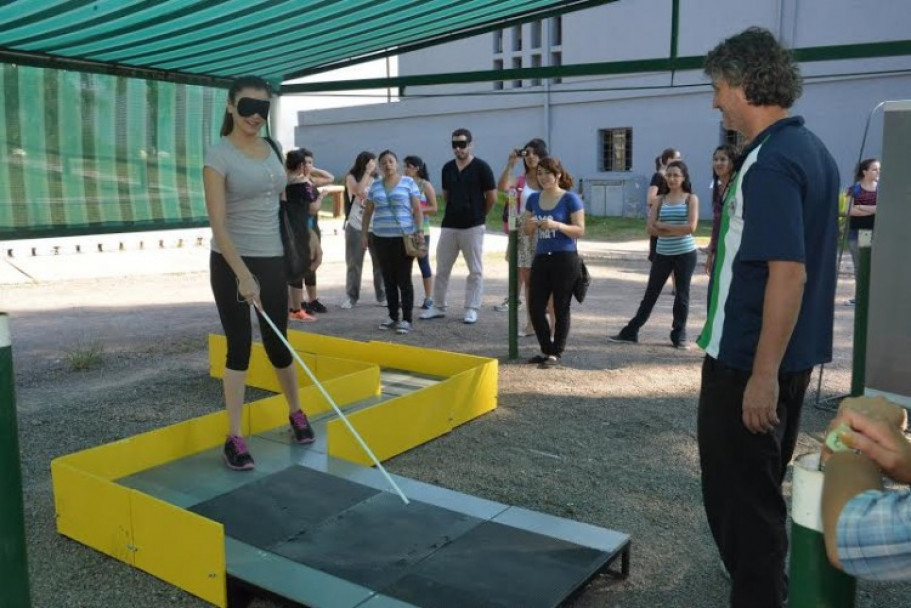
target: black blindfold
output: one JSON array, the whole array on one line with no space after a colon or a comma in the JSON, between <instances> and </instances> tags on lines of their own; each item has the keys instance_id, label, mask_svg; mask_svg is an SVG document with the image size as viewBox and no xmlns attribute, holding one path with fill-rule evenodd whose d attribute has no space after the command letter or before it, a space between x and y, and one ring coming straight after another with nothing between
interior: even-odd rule
<instances>
[{"instance_id":1,"label":"black blindfold","mask_svg":"<svg viewBox=\"0 0 911 608\"><path fill-rule=\"evenodd\" d=\"M257 114L267 121L271 103L270 101L244 97L238 101L236 107L239 114L243 117L249 117Z\"/></svg>"}]
</instances>

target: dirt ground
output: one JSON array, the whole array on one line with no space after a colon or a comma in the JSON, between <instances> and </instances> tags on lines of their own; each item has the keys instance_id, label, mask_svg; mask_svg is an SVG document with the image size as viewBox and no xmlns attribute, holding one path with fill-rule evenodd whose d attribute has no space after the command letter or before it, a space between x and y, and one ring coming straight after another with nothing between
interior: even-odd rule
<instances>
[{"instance_id":1,"label":"dirt ground","mask_svg":"<svg viewBox=\"0 0 911 608\"><path fill-rule=\"evenodd\" d=\"M478 496L626 532L633 537L631 576L625 581L602 575L568 603L574 608L617 607L633 608L725 606L728 590L702 511L695 433L701 352L673 350L668 339L672 299L667 288L637 346L606 342L634 312L643 292L648 269L644 253L588 243L587 261L594 281L586 304L573 306L571 334L562 369L542 370L507 359L506 315L492 309L507 291L502 251L487 254L485 303L477 326L462 325L458 305L447 319L416 323L416 331L402 338L375 329L385 313L367 298L352 311L342 311L344 263L331 254L319 274L320 298L331 310L303 330L358 339L394 340L499 358L499 409L388 463L390 471ZM48 465L56 457L222 408L220 382L207 377L206 335L220 330L204 269L207 254L204 246L194 254L204 261L183 272L91 278L0 286L0 306L11 318L33 604L37 608L122 608L198 607L206 604L177 589L57 534ZM849 389L853 308L836 307L836 360L825 370L821 397L840 395ZM911 584L858 584L858 608L911 606ZM804 412L798 453L814 450L831 414L814 407L818 375L814 373ZM706 278L696 270L689 329L694 339L704 321ZM72 358L98 344L104 349L99 363L84 371L72 370ZM465 269L460 261L453 276L450 304L462 301ZM839 304L853 292L851 276L841 277ZM538 352L533 337L521 341L522 359ZM59 264L85 265L87 257L61 256ZM258 600L259 608L276 605Z\"/></svg>"}]
</instances>

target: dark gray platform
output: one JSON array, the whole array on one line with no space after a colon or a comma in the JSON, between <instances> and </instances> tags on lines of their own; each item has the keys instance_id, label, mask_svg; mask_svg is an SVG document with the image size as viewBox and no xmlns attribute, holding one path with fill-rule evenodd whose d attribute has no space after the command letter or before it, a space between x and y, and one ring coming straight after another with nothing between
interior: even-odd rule
<instances>
[{"instance_id":1,"label":"dark gray platform","mask_svg":"<svg viewBox=\"0 0 911 608\"><path fill-rule=\"evenodd\" d=\"M398 476L392 476L411 502L407 506L393 493L379 471L330 458L325 451L325 418L312 421L319 441L307 447L292 443L287 429L278 429L247 439L258 468L248 473L231 472L222 465L220 447L124 478L118 482L225 524L227 569L231 588L261 592L314 608L381 608L556 607L599 572L611 570L622 576L628 575L630 538L626 534L483 499Z\"/></svg>"}]
</instances>

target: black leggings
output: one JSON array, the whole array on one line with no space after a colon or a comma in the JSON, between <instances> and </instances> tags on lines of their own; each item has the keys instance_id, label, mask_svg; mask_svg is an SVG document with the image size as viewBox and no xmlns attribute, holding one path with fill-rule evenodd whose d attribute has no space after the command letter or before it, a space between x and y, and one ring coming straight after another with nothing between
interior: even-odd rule
<instances>
[{"instance_id":1,"label":"black leggings","mask_svg":"<svg viewBox=\"0 0 911 608\"><path fill-rule=\"evenodd\" d=\"M390 237L383 237L375 236L373 241L377 256L380 262L385 288L389 317L395 321L399 321L399 309L401 305L402 320L412 322L414 295L412 279L412 273L414 258L406 254L402 236Z\"/></svg>"},{"instance_id":2,"label":"black leggings","mask_svg":"<svg viewBox=\"0 0 911 608\"><path fill-rule=\"evenodd\" d=\"M578 272L578 253L573 251L548 254L537 254L533 259L529 284L529 309L531 319L542 353L548 355L561 356L564 350L570 327L570 311L574 285ZM555 321L553 339L551 339L550 328L546 315L547 301L553 295Z\"/></svg>"},{"instance_id":3,"label":"black leggings","mask_svg":"<svg viewBox=\"0 0 911 608\"><path fill-rule=\"evenodd\" d=\"M249 305L240 298L235 274L221 254L213 251L210 257L210 282L223 329L227 339L226 368L235 371L246 371L249 365L252 339L252 328ZM285 337L288 319L287 304L287 288L283 257L260 258L254 257L243 257L244 262L260 285L260 300L266 313ZM292 362L292 356L257 311L263 344L272 365L278 369L287 368Z\"/></svg>"}]
</instances>

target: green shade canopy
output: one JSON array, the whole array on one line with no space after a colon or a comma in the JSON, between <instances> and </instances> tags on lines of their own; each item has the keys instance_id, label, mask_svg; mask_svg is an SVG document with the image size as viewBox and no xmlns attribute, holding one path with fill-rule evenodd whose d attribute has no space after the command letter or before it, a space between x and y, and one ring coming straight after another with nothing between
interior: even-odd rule
<instances>
[{"instance_id":1,"label":"green shade canopy","mask_svg":"<svg viewBox=\"0 0 911 608\"><path fill-rule=\"evenodd\" d=\"M0 62L88 71L195 84L222 86L237 75L256 74L276 83L383 56L434 45L523 22L606 3L613 0L310 0L227 0L223 1L163 0L22 0L0 4Z\"/></svg>"}]
</instances>

